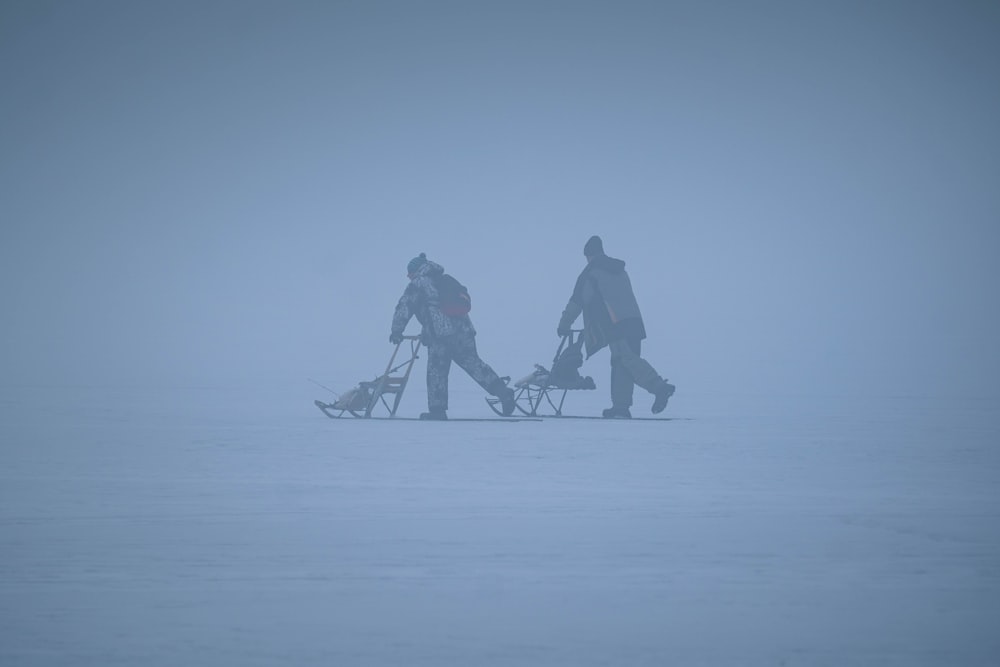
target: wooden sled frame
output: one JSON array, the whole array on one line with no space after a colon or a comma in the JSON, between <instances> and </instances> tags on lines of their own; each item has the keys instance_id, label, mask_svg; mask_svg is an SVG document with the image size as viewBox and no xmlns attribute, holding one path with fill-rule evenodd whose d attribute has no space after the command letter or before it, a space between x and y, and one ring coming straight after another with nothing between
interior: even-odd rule
<instances>
[{"instance_id":1,"label":"wooden sled frame","mask_svg":"<svg viewBox=\"0 0 1000 667\"><path fill-rule=\"evenodd\" d=\"M402 341L396 345L383 374L371 381L362 381L354 388L346 392L331 404L317 400L313 403L330 418L344 418L346 414L356 418L371 418L378 412L385 412L389 418L395 416L414 364L418 358L418 354L421 344L419 336L404 336ZM400 363L394 366L401 349L410 355ZM386 398L386 394L394 396L391 402Z\"/></svg>"}]
</instances>

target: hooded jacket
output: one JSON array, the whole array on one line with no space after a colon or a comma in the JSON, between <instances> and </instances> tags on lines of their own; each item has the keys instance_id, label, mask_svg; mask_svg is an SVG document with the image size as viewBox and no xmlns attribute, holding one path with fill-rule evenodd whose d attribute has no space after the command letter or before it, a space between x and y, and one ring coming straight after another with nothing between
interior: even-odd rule
<instances>
[{"instance_id":1,"label":"hooded jacket","mask_svg":"<svg viewBox=\"0 0 1000 667\"><path fill-rule=\"evenodd\" d=\"M559 325L559 329L568 329L582 312L584 320L584 338L588 358L612 341L624 338L644 339L646 334L638 305L623 261L600 253L590 260L577 279L573 293L562 314Z\"/></svg>"},{"instance_id":2,"label":"hooded jacket","mask_svg":"<svg viewBox=\"0 0 1000 667\"><path fill-rule=\"evenodd\" d=\"M392 332L402 334L411 318L415 316L422 326L421 337L425 344L435 340L458 334L475 336L476 332L468 315L458 316L449 316L441 312L439 305L439 294L435 284L435 278L444 274L444 269L441 265L428 260L416 269L396 306L392 322Z\"/></svg>"}]
</instances>

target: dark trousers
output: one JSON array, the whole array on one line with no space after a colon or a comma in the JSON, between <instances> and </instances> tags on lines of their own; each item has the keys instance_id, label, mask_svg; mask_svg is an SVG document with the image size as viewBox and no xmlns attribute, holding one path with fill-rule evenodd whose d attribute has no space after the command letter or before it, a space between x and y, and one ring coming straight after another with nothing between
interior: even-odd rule
<instances>
[{"instance_id":1,"label":"dark trousers","mask_svg":"<svg viewBox=\"0 0 1000 667\"><path fill-rule=\"evenodd\" d=\"M613 406L628 408L632 405L634 386L637 385L654 394L664 381L654 368L641 357L641 339L637 337L626 337L609 343L611 357L611 397Z\"/></svg>"}]
</instances>

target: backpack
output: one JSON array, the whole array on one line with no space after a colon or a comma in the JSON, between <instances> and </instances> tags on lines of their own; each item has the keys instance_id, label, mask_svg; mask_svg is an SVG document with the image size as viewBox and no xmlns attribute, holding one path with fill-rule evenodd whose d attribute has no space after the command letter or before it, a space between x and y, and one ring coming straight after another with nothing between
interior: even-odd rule
<instances>
[{"instance_id":1,"label":"backpack","mask_svg":"<svg viewBox=\"0 0 1000 667\"><path fill-rule=\"evenodd\" d=\"M552 370L547 381L550 386L566 389L594 389L596 385L590 376L584 377L578 372L584 362L582 348L584 339L582 335L577 338L576 342L570 344L565 347L553 362Z\"/></svg>"},{"instance_id":2,"label":"backpack","mask_svg":"<svg viewBox=\"0 0 1000 667\"><path fill-rule=\"evenodd\" d=\"M551 375L556 378L568 380L574 380L580 376L578 371L582 366L584 361L582 350L583 337L579 336L576 342L568 345L562 351L553 363Z\"/></svg>"},{"instance_id":3,"label":"backpack","mask_svg":"<svg viewBox=\"0 0 1000 667\"><path fill-rule=\"evenodd\" d=\"M439 308L443 314L454 317L466 316L471 311L471 297L466 287L449 274L441 274L435 278L434 283L439 295Z\"/></svg>"}]
</instances>

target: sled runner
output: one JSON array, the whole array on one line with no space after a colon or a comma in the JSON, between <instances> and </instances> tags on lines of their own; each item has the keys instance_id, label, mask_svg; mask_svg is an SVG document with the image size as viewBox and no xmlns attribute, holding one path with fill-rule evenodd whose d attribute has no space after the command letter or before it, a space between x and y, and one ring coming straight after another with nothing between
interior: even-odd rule
<instances>
[{"instance_id":1,"label":"sled runner","mask_svg":"<svg viewBox=\"0 0 1000 667\"><path fill-rule=\"evenodd\" d=\"M516 409L527 416L538 416L538 410L545 401L554 411L554 416L562 416L562 409L568 390L594 390L596 386L592 378L580 376L579 369L583 363L582 347L583 343L583 331L574 329L562 337L550 370L536 363L533 372L514 383ZM487 397L486 402L496 414L502 415L499 398ZM510 378L504 376L503 380L509 385Z\"/></svg>"},{"instance_id":2,"label":"sled runner","mask_svg":"<svg viewBox=\"0 0 1000 667\"><path fill-rule=\"evenodd\" d=\"M407 422L411 421L429 424L437 424L494 422L501 423L542 422L544 418L538 417L509 417L491 418L487 417L475 418L465 418L461 417L455 418L450 417L445 420L431 420L421 419L417 417L388 417L374 416L367 419L371 422ZM321 402L315 401L318 405ZM357 421L355 420L345 420L348 421Z\"/></svg>"},{"instance_id":3,"label":"sled runner","mask_svg":"<svg viewBox=\"0 0 1000 667\"><path fill-rule=\"evenodd\" d=\"M330 418L343 418L345 414L359 418L371 418L376 412L381 413L385 412L389 418L394 417L406 386L413 366L418 357L418 352L421 345L419 336L404 336L402 341L397 344L383 374L371 381L362 381L355 387L342 394L332 404L316 400L314 404ZM401 349L410 356L397 365L393 366ZM387 399L387 395L394 396L391 400Z\"/></svg>"}]
</instances>

